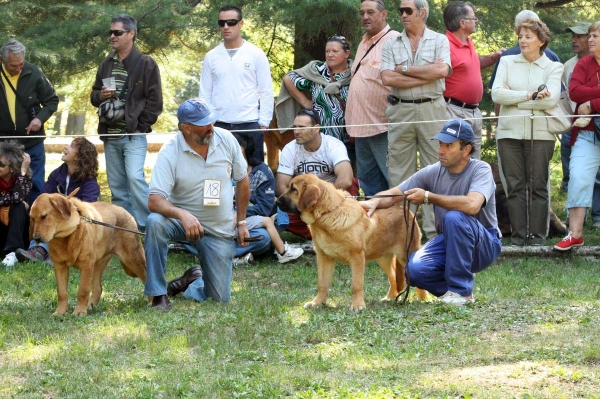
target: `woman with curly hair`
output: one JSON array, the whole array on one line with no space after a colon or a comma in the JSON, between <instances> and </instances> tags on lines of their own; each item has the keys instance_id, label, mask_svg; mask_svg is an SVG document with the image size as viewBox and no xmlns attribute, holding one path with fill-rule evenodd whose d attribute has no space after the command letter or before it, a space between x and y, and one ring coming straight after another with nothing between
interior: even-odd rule
<instances>
[{"instance_id":1,"label":"woman with curly hair","mask_svg":"<svg viewBox=\"0 0 600 399\"><path fill-rule=\"evenodd\" d=\"M65 162L50 174L42 190L43 193L57 193L68 195L77 188L80 190L74 196L82 201L93 202L97 201L100 193L100 189L97 181L98 169L98 155L94 144L82 137L77 137L69 144L64 147L63 154L61 160ZM34 240L30 243L29 249L20 249L16 251L16 256L19 262L29 261L42 261L49 262L48 247L46 243L39 243Z\"/></svg>"},{"instance_id":2,"label":"woman with curly hair","mask_svg":"<svg viewBox=\"0 0 600 399\"><path fill-rule=\"evenodd\" d=\"M24 248L26 243L28 219L28 206L27 202L32 186L32 173L29 167L31 161L29 155L24 152L24 146L14 141L0 142L0 204L2 215L0 226L0 248L4 257L2 263L9 268L17 262L15 251Z\"/></svg>"}]
</instances>

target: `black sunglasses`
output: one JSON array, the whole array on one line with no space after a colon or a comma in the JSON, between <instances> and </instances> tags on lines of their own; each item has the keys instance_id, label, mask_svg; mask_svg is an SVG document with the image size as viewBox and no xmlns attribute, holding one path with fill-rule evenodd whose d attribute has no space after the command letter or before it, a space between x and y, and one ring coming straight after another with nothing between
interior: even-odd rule
<instances>
[{"instance_id":1,"label":"black sunglasses","mask_svg":"<svg viewBox=\"0 0 600 399\"><path fill-rule=\"evenodd\" d=\"M229 26L236 26L240 21L241 20L233 19L228 19L226 20L218 20L218 23L219 27L223 27L227 24Z\"/></svg>"},{"instance_id":2,"label":"black sunglasses","mask_svg":"<svg viewBox=\"0 0 600 399\"><path fill-rule=\"evenodd\" d=\"M411 15L412 15L414 11L419 11L409 7L401 7L398 9L400 16L404 13L405 13L410 16Z\"/></svg>"},{"instance_id":3,"label":"black sunglasses","mask_svg":"<svg viewBox=\"0 0 600 399\"><path fill-rule=\"evenodd\" d=\"M547 86L545 84L541 84L538 88L536 92L533 93L531 98L532 100L536 100L537 97L539 92L543 91L543 90L547 89Z\"/></svg>"},{"instance_id":4,"label":"black sunglasses","mask_svg":"<svg viewBox=\"0 0 600 399\"><path fill-rule=\"evenodd\" d=\"M124 33L129 32L131 31L129 30L109 30L109 37L113 35L117 37L122 36Z\"/></svg>"},{"instance_id":5,"label":"black sunglasses","mask_svg":"<svg viewBox=\"0 0 600 399\"><path fill-rule=\"evenodd\" d=\"M0 162L0 168L3 168L7 166L7 165L2 162Z\"/></svg>"}]
</instances>

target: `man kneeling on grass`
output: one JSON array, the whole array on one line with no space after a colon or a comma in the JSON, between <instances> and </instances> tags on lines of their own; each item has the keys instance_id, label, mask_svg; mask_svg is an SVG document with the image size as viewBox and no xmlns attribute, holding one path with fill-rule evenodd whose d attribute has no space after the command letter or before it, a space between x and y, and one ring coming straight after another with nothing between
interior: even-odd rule
<instances>
[{"instance_id":1,"label":"man kneeling on grass","mask_svg":"<svg viewBox=\"0 0 600 399\"><path fill-rule=\"evenodd\" d=\"M374 198L361 203L370 217L376 208L386 208L403 200L404 195L413 204L433 204L434 208L437 236L428 241L421 249L411 255L406 271L410 278L411 285L428 291L439 298L443 303L461 306L473 301L474 273L478 273L491 265L501 253L500 232L498 228L495 210L495 185L490 166L486 163L472 158L474 134L470 125L463 120L457 119L445 124L441 132L431 139L439 141L439 162L422 169L398 186L377 194L391 197Z\"/></svg>"}]
</instances>

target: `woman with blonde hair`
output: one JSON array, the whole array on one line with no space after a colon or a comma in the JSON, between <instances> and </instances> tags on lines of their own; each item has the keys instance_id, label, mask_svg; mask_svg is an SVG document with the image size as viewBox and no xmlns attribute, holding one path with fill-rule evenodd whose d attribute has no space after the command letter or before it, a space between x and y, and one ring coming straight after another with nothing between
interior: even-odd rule
<instances>
[{"instance_id":1,"label":"woman with blonde hair","mask_svg":"<svg viewBox=\"0 0 600 399\"><path fill-rule=\"evenodd\" d=\"M549 132L544 110L552 108L556 105L560 97L563 67L561 63L550 61L544 52L550 40L550 32L546 24L538 20L526 19L517 29L521 54L501 57L496 77L492 89L492 98L495 104L500 104L500 117L496 135L498 151L498 160L506 182L505 187L511 227L511 245L522 245L526 243L540 246L548 236L550 198L548 186L549 176L549 164L553 155L556 137ZM532 115L542 117L531 119ZM529 198L526 191L529 185Z\"/></svg>"}]
</instances>

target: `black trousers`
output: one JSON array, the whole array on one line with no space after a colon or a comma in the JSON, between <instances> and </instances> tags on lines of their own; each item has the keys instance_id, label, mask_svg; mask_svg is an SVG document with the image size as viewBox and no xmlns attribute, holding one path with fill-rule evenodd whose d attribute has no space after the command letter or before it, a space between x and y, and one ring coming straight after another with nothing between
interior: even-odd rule
<instances>
[{"instance_id":1,"label":"black trousers","mask_svg":"<svg viewBox=\"0 0 600 399\"><path fill-rule=\"evenodd\" d=\"M0 222L0 249L2 249L2 256L21 248L25 249L28 248L29 239L28 238L29 234L28 230L29 224L29 220L28 213L23 202L11 205L9 213L9 225L6 226Z\"/></svg>"}]
</instances>

